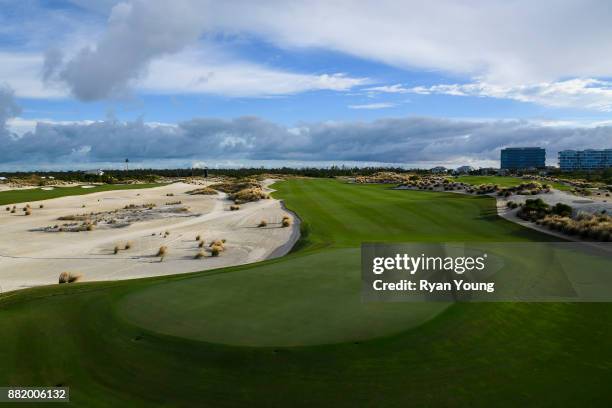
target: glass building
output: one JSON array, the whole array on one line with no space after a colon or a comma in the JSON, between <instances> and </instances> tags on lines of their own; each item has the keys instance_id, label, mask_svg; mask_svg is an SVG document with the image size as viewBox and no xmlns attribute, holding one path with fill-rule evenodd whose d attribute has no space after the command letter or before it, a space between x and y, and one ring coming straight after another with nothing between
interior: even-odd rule
<instances>
[{"instance_id":1,"label":"glass building","mask_svg":"<svg viewBox=\"0 0 612 408\"><path fill-rule=\"evenodd\" d=\"M541 168L545 168L546 153L544 148L536 147L519 147L515 148L506 148L501 150L501 169L513 169L515 170L520 169Z\"/></svg>"},{"instance_id":2,"label":"glass building","mask_svg":"<svg viewBox=\"0 0 612 408\"><path fill-rule=\"evenodd\" d=\"M591 149L587 150L568 150L560 151L558 155L559 161L559 166L562 171L588 171L599 170L612 167L612 149L596 150Z\"/></svg>"}]
</instances>

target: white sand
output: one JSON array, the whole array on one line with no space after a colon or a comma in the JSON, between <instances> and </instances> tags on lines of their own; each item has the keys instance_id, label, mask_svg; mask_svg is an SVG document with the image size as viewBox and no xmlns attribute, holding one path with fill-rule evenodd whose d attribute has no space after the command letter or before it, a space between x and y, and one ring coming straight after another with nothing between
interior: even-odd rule
<instances>
[{"instance_id":1,"label":"white sand","mask_svg":"<svg viewBox=\"0 0 612 408\"><path fill-rule=\"evenodd\" d=\"M83 273L83 281L114 280L191 272L255 262L269 258L285 255L299 238L299 219L284 209L280 201L272 199L241 205L240 211L229 211L230 203L223 194L212 196L184 194L195 186L182 183L175 183L167 186L149 189L113 191L66 197L44 201L44 209L39 209L39 202L32 202L32 215L26 217L21 210L12 215L0 207L0 290L4 292L33 286L57 283L58 275L64 271ZM66 223L56 219L61 216L115 210L130 204L154 203L162 207L166 202L180 201L198 216L189 217L168 217L134 223L128 227L79 232L39 232L32 229ZM193 258L199 250L195 236L200 234L207 244L216 239L227 239L226 249L219 257ZM114 256L113 249L117 244L122 248L127 241L132 241L133 247ZM162 263L155 255L161 245L168 246L168 253ZM294 221L291 227L281 228L281 219L288 214ZM269 222L266 228L256 228L262 218ZM165 238L160 233L169 231L170 235ZM166 196L169 192L175 196Z\"/></svg>"}]
</instances>

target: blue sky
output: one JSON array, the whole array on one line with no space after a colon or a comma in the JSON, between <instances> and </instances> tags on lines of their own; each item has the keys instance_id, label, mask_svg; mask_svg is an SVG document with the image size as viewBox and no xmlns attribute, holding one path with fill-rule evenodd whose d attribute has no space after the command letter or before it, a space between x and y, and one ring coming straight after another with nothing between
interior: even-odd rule
<instances>
[{"instance_id":1,"label":"blue sky","mask_svg":"<svg viewBox=\"0 0 612 408\"><path fill-rule=\"evenodd\" d=\"M10 145L24 143L23 135L31 132L30 144L49 142L50 135L36 134L39 121L53 127L54 145L64 144L57 156L44 158L50 165L75 160L73 151L94 122L138 122L151 127L173 126L199 119L221 119L227 128L194 130L194 137L217 139L222 132L236 151L235 141L266 137L241 128L239 135L228 132L237 118L251 117L283 128L289 138L307 137L292 130L335 126L335 134L358 123L375 130L388 119L438 120L440 131L432 130L431 140L445 139L438 154L433 154L434 144L417 153L400 140L388 150L406 149L406 162L428 166L441 163L493 164L500 148L520 143L552 145L551 128L563 132L574 128L585 140L564 136L562 147L569 148L606 143L612 110L612 78L611 12L605 1L517 2L510 6L506 2L442 1L430 5L407 1L340 1L252 2L236 0L227 2L142 0L0 1L0 84L6 107L0 123ZM446 120L456 124L455 138L461 139L465 123L514 123L515 129L500 140L478 143L482 149L458 154L444 149L455 144L446 132ZM313 146L296 144L295 150L260 159L284 161L287 154L300 160L335 160L327 152L312 154ZM81 164L101 161L94 144L79 147ZM243 150L230 152L234 160L257 160L252 143L242 142ZM202 150L173 158L188 164L197 159L222 160ZM532 141L512 134L527 127L532 131ZM368 160L368 156L355 152L344 160ZM374 143L380 136L374 133L361 141ZM387 161L378 153L370 158ZM414 129L405 129L405 135L413 135ZM598 129L596 138L587 130ZM32 159L21 156L22 165Z\"/></svg>"}]
</instances>

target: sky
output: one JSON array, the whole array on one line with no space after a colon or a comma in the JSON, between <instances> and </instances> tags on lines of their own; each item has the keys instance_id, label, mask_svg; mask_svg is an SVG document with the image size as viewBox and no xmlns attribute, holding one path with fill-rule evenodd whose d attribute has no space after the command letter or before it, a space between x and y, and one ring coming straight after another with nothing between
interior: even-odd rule
<instances>
[{"instance_id":1,"label":"sky","mask_svg":"<svg viewBox=\"0 0 612 408\"><path fill-rule=\"evenodd\" d=\"M413 167L499 166L499 149L515 146L541 146L547 148L547 164L557 165L557 152L564 149L612 148L612 10L607 1L522 1L388 1L310 0L306 1L106 0L0 0L0 170L29 170L120 167L126 156L137 167L325 166L333 164L366 165L386 164Z\"/></svg>"}]
</instances>

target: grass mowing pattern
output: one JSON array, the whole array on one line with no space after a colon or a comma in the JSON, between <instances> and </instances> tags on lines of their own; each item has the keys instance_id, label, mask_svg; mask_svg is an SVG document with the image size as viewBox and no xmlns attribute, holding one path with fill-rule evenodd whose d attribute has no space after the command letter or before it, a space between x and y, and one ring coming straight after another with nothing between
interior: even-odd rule
<instances>
[{"instance_id":1,"label":"grass mowing pattern","mask_svg":"<svg viewBox=\"0 0 612 408\"><path fill-rule=\"evenodd\" d=\"M278 263L256 266L244 271L185 280L162 286L157 286L130 296L121 305L121 312L132 322L153 331L217 343L253 346L297 346L363 340L397 333L427 321L446 307L445 303L362 303L360 291L360 242L455 241L523 240L542 236L496 216L490 198L461 196L449 193L424 193L392 190L387 186L342 184L332 180L287 181L278 185L278 192L297 213L303 215L311 232L301 252Z\"/></svg>"},{"instance_id":2,"label":"grass mowing pattern","mask_svg":"<svg viewBox=\"0 0 612 408\"><path fill-rule=\"evenodd\" d=\"M72 406L265 406L269 407L442 406L488 407L493 406L610 406L612 402L612 347L612 306L603 304L455 304L424 325L386 337L366 341L295 348L232 347L154 333L126 322L117 305L142 290L223 274L253 270L254 265L189 275L93 284L75 284L33 289L0 296L0 385L70 385ZM493 199L422 192L390 191L378 186L346 186L323 180L298 180L275 185L292 209L307 211L300 214L309 224L309 234L302 252L316 255L336 246L350 247L356 227L341 225L345 215L330 210L333 220L310 218L328 212L321 202L329 189L341 193L353 188L375 197L395 193L400 199L414 200L405 216L417 224L412 231L423 238L439 236L437 218L427 211L427 202L422 202L422 219L414 207L424 197L448 202L447 210L473 219L462 226L468 230L456 232L451 224L446 227L457 236L471 236L475 239L507 240L540 239L537 235L492 217ZM301 250L290 257L254 266L277 265L303 255ZM334 241L334 224L342 234ZM427 224L431 225L432 235L427 235ZM475 205L483 210L467 210ZM309 213L308 209L318 209L319 213Z\"/></svg>"},{"instance_id":3,"label":"grass mowing pattern","mask_svg":"<svg viewBox=\"0 0 612 408\"><path fill-rule=\"evenodd\" d=\"M13 204L39 201L67 196L91 194L92 193L117 190L142 189L161 186L163 184L105 184L89 188L83 188L79 186L75 187L56 187L52 190L43 190L40 188L28 189L12 190L0 192L0 205Z\"/></svg>"}]
</instances>

